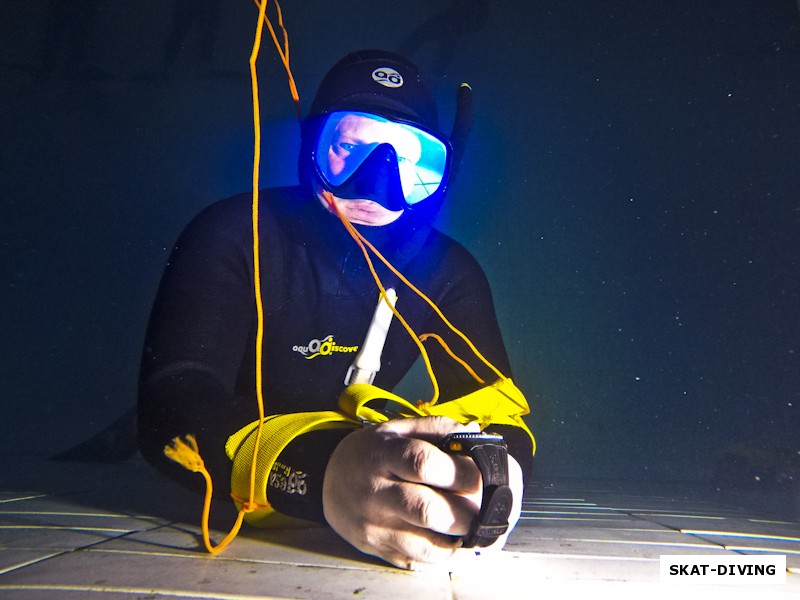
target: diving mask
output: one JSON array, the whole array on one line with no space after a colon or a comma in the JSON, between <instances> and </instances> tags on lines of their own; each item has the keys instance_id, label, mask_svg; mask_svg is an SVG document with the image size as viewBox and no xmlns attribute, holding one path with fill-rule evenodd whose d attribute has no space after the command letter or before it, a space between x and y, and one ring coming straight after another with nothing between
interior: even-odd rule
<instances>
[{"instance_id":1,"label":"diving mask","mask_svg":"<svg viewBox=\"0 0 800 600\"><path fill-rule=\"evenodd\" d=\"M418 126L388 119L372 113L348 111L335 111L324 116L313 152L313 164L324 187L339 198L372 200L393 211L405 209L444 191L450 166L451 150L449 142L440 136Z\"/></svg>"}]
</instances>

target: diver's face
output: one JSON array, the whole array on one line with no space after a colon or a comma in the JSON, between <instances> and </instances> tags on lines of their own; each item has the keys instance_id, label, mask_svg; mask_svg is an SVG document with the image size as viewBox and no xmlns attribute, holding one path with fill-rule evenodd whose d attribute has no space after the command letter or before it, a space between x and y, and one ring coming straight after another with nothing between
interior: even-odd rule
<instances>
[{"instance_id":1,"label":"diver's face","mask_svg":"<svg viewBox=\"0 0 800 600\"><path fill-rule=\"evenodd\" d=\"M381 143L391 143L397 154L401 183L404 189L413 185L414 177L413 165L419 160L421 150L420 143L413 134L388 126L384 123L362 115L348 114L341 119L336 127L335 136L328 150L328 176L336 176L346 169L349 161L356 161L359 165L366 155ZM341 199L334 196L334 200L338 209L353 223L365 225L385 225L397 220L403 211L391 211L373 201L364 199Z\"/></svg>"}]
</instances>

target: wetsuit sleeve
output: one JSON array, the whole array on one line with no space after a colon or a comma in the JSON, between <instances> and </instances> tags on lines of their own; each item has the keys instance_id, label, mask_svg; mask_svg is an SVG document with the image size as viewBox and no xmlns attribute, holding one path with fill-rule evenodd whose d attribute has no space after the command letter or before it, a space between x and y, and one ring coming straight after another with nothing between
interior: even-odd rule
<instances>
[{"instance_id":1,"label":"wetsuit sleeve","mask_svg":"<svg viewBox=\"0 0 800 600\"><path fill-rule=\"evenodd\" d=\"M233 217L222 203L212 206L193 220L181 235L170 256L156 296L147 332L139 382L138 421L139 446L145 458L155 467L183 485L199 492L203 491L203 478L166 458L163 449L173 438L191 433L196 437L201 455L214 481L215 496L229 499L232 464L225 452L226 441L233 433L258 418L250 369L243 369L243 360L254 337L256 318L253 298L252 253L249 214L242 218L235 210ZM268 499L275 509L286 515L323 522L322 501L322 483L329 458L338 443L350 430L313 431L297 438L280 455L268 484ZM268 273L278 273L283 263L279 232L265 219L271 244ZM303 486L292 485L300 477Z\"/></svg>"},{"instance_id":2,"label":"wetsuit sleeve","mask_svg":"<svg viewBox=\"0 0 800 600\"><path fill-rule=\"evenodd\" d=\"M180 237L169 259L156 296L146 337L139 383L138 417L139 445L144 457L160 470L189 487L202 488L202 478L167 459L162 450L175 436L195 435L205 464L223 495L229 490L230 462L224 452L225 442L231 433L256 418L253 397L236 395L235 390L246 342L254 319L253 296L247 250L248 237L247 222L241 224L224 216L224 205L216 206L195 218Z\"/></svg>"},{"instance_id":3,"label":"wetsuit sleeve","mask_svg":"<svg viewBox=\"0 0 800 600\"><path fill-rule=\"evenodd\" d=\"M304 434L291 441L281 454L273 467L267 486L267 498L272 508L285 515L325 523L323 508L322 489L325 472L330 458L339 442L353 430L349 428L312 431Z\"/></svg>"}]
</instances>

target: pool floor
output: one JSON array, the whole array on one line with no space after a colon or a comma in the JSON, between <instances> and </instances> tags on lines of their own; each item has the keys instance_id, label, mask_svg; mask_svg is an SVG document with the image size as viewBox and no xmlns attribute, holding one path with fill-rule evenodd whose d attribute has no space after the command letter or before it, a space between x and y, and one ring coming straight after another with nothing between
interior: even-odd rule
<instances>
[{"instance_id":1,"label":"pool floor","mask_svg":"<svg viewBox=\"0 0 800 600\"><path fill-rule=\"evenodd\" d=\"M610 482L536 482L526 490L522 519L503 552L478 556L466 551L448 563L413 572L401 571L355 551L328 528L269 530L245 529L229 548L214 558L203 551L198 524L201 500L161 477L138 458L120 465L66 463L28 457L0 456L0 599L154 598L247 599L283 598L338 599L409 598L431 600L591 598L800 598L800 522L761 515L685 490L633 491ZM730 555L766 553L786 555L786 583L775 585L675 585L659 582L661 554ZM224 533L233 520L232 508L214 505L214 529Z\"/></svg>"}]
</instances>

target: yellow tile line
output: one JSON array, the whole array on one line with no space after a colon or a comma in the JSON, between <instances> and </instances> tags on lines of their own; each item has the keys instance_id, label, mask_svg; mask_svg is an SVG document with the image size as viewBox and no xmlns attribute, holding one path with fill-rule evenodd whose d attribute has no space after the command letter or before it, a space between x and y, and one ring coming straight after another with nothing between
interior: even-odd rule
<instances>
[{"instance_id":1,"label":"yellow tile line","mask_svg":"<svg viewBox=\"0 0 800 600\"><path fill-rule=\"evenodd\" d=\"M249 595L222 593L214 593L164 588L150 588L99 586L71 585L22 584L18 585L11 584L9 585L0 585L0 590L15 591L66 592L97 593L107 594L112 593L132 595L152 595L169 596L183 598L194 598L202 600L288 600L290 597L261 595L255 596Z\"/></svg>"},{"instance_id":2,"label":"yellow tile line","mask_svg":"<svg viewBox=\"0 0 800 600\"><path fill-rule=\"evenodd\" d=\"M0 516L7 515L34 515L57 516L78 516L93 517L116 518L146 519L151 520L156 519L156 517L144 516L137 516L114 513L100 513L78 512L50 511L12 511L0 510Z\"/></svg>"},{"instance_id":3,"label":"yellow tile line","mask_svg":"<svg viewBox=\"0 0 800 600\"><path fill-rule=\"evenodd\" d=\"M697 519L724 520L728 518L724 516L707 515L703 515L683 513L674 513L676 512L669 513L661 512L663 513L647 512L633 512L633 515L649 517L670 517L674 518Z\"/></svg>"},{"instance_id":4,"label":"yellow tile line","mask_svg":"<svg viewBox=\"0 0 800 600\"><path fill-rule=\"evenodd\" d=\"M774 524L779 525L789 525L800 528L800 523L796 522L788 521L775 520L765 519L751 519L747 519L747 520L754 523Z\"/></svg>"},{"instance_id":5,"label":"yellow tile line","mask_svg":"<svg viewBox=\"0 0 800 600\"><path fill-rule=\"evenodd\" d=\"M45 554L38 554L35 558L12 565L0 569L0 575L28 566L35 564L44 560L56 557L63 553L63 551L57 551ZM17 552L24 549L14 548L13 551ZM31 549L31 551L41 551L38 549ZM9 548L4 548L1 550L12 550Z\"/></svg>"},{"instance_id":6,"label":"yellow tile line","mask_svg":"<svg viewBox=\"0 0 800 600\"><path fill-rule=\"evenodd\" d=\"M560 538L561 540L566 541L597 543L608 544L631 545L649 546L670 547L716 549L723 549L723 546L716 546L709 544L676 543L648 541L628 540L594 539L584 538Z\"/></svg>"},{"instance_id":7,"label":"yellow tile line","mask_svg":"<svg viewBox=\"0 0 800 600\"><path fill-rule=\"evenodd\" d=\"M800 549L776 548L749 546L738 546L730 545L732 546L725 545L725 550L747 552L763 552L777 554L787 554L800 555Z\"/></svg>"},{"instance_id":8,"label":"yellow tile line","mask_svg":"<svg viewBox=\"0 0 800 600\"><path fill-rule=\"evenodd\" d=\"M20 501L36 499L46 497L48 494L36 494L34 495L24 496L18 497L16 496L12 498L0 499L0 504Z\"/></svg>"},{"instance_id":9,"label":"yellow tile line","mask_svg":"<svg viewBox=\"0 0 800 600\"><path fill-rule=\"evenodd\" d=\"M75 526L50 525L0 525L0 530L37 530L41 529L46 530L66 530L71 531L94 532L127 533L131 533L134 530L128 529L93 527Z\"/></svg>"},{"instance_id":10,"label":"yellow tile line","mask_svg":"<svg viewBox=\"0 0 800 600\"><path fill-rule=\"evenodd\" d=\"M654 528L619 527L604 527L593 527L591 531L606 532L635 532L653 534L672 534L676 535L679 533L671 529L665 528L658 529ZM535 528L536 533L542 532L548 530L541 528ZM545 539L561 539L561 537L556 538L542 538ZM564 531L560 528L555 528L560 531Z\"/></svg>"},{"instance_id":11,"label":"yellow tile line","mask_svg":"<svg viewBox=\"0 0 800 600\"><path fill-rule=\"evenodd\" d=\"M642 557L620 556L600 555L565 553L531 552L524 552L509 550L504 550L503 553L512 556L516 559L528 559L532 558L539 559L564 559L584 561L593 560L612 562L645 562L652 563L661 560L657 557Z\"/></svg>"},{"instance_id":12,"label":"yellow tile line","mask_svg":"<svg viewBox=\"0 0 800 600\"><path fill-rule=\"evenodd\" d=\"M521 515L584 515L598 516L607 515L607 513L602 513L586 511L566 511L544 510L522 510ZM614 516L613 514L607 516Z\"/></svg>"},{"instance_id":13,"label":"yellow tile line","mask_svg":"<svg viewBox=\"0 0 800 600\"><path fill-rule=\"evenodd\" d=\"M735 537L759 539L787 541L800 543L800 537L794 537L765 534L760 534L737 532L724 531L702 530L681 529L680 532L688 535L701 535L723 537Z\"/></svg>"},{"instance_id":14,"label":"yellow tile line","mask_svg":"<svg viewBox=\"0 0 800 600\"><path fill-rule=\"evenodd\" d=\"M177 548L173 552L141 550L119 549L112 549L95 546L85 551L95 554L110 554L139 555L166 558L177 558L204 559L213 558L213 560L222 561L228 560L237 561L242 559L222 556L212 556L205 552L201 552L197 550ZM275 563L281 561L271 561Z\"/></svg>"},{"instance_id":15,"label":"yellow tile line","mask_svg":"<svg viewBox=\"0 0 800 600\"><path fill-rule=\"evenodd\" d=\"M536 520L547 521L591 521L598 522L602 521L609 522L620 522L621 519L617 519L585 517L579 517L575 518L567 517L549 517L543 516L539 517L535 516L528 516L522 515L519 521L532 521Z\"/></svg>"},{"instance_id":16,"label":"yellow tile line","mask_svg":"<svg viewBox=\"0 0 800 600\"><path fill-rule=\"evenodd\" d=\"M523 505L538 505L565 506L585 507L589 507L598 506L594 503L589 503L578 501L523 501Z\"/></svg>"},{"instance_id":17,"label":"yellow tile line","mask_svg":"<svg viewBox=\"0 0 800 600\"><path fill-rule=\"evenodd\" d=\"M139 555L153 557L199 560L207 560L264 565L279 565L302 568L314 568L328 570L355 572L375 571L376 567L368 563L351 565L315 563L310 561L300 562L295 560L277 559L264 559L230 555L217 555L213 556L205 552L189 549L178 549L174 552L135 550L127 549L111 549L95 546L84 551L95 554L106 554ZM388 569L394 572L407 574L407 572ZM376 568L385 570L384 567Z\"/></svg>"}]
</instances>

